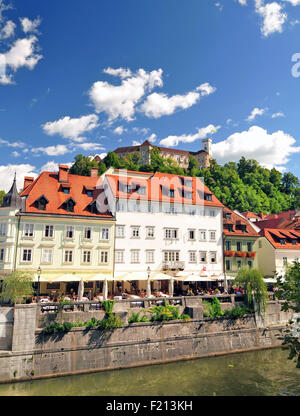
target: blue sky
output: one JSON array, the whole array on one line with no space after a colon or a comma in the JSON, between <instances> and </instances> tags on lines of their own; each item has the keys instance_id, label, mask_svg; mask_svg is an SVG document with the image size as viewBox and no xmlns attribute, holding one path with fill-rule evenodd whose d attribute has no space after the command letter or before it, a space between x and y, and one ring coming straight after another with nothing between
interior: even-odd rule
<instances>
[{"instance_id":1,"label":"blue sky","mask_svg":"<svg viewBox=\"0 0 300 416\"><path fill-rule=\"evenodd\" d=\"M300 177L300 125L299 121L300 81L297 67L292 68L300 59L300 20L300 0L265 1L261 0L190 0L185 2L177 0L88 0L84 2L77 0L0 0L0 181L7 190L12 174L16 170L21 185L24 175L37 175L42 169L55 170L58 163L71 163L76 154L103 154L120 146L127 146L150 139L154 144L193 151L201 149L201 138L213 138L213 154L219 163L239 159L242 155L259 160L263 165L293 172Z\"/></svg>"}]
</instances>

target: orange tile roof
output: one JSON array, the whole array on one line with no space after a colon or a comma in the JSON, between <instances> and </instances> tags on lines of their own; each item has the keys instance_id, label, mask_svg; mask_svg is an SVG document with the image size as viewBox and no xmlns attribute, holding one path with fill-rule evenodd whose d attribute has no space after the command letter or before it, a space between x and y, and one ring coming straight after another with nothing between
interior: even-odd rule
<instances>
[{"instance_id":1,"label":"orange tile roof","mask_svg":"<svg viewBox=\"0 0 300 416\"><path fill-rule=\"evenodd\" d=\"M68 183L70 186L70 193L66 194L62 191L61 185L66 185L58 182L58 173L52 172L42 172L30 186L26 187L20 195L22 197L26 196L25 209L25 213L54 214L60 214L74 216L86 216L98 218L102 217L107 218L111 218L112 214L107 212L99 214L93 214L87 208L90 203L93 202L101 190L97 189L102 183L102 180L98 177L91 177L68 174ZM47 198L49 202L46 207L45 211L38 210L34 202L43 195ZM63 205L64 202L70 198L71 198L77 203L74 207L74 212L67 212ZM84 191L84 186L95 189L93 197L89 197Z\"/></svg>"},{"instance_id":2,"label":"orange tile roof","mask_svg":"<svg viewBox=\"0 0 300 416\"><path fill-rule=\"evenodd\" d=\"M258 215L252 212L248 211L241 214L247 218L253 218L260 219L262 218Z\"/></svg>"},{"instance_id":3,"label":"orange tile roof","mask_svg":"<svg viewBox=\"0 0 300 416\"><path fill-rule=\"evenodd\" d=\"M271 244L272 244L274 248L279 249L283 249L300 250L300 234L299 232L298 238L296 237L291 237L290 233L292 231L288 231L284 229L272 229L266 228L262 230L261 229L260 235L266 237ZM286 243L287 244L282 244L277 240L279 239L285 239ZM296 244L292 244L291 239L295 239L297 238L297 242ZM294 234L294 231L291 233Z\"/></svg>"},{"instance_id":4,"label":"orange tile roof","mask_svg":"<svg viewBox=\"0 0 300 416\"><path fill-rule=\"evenodd\" d=\"M226 207L224 208L223 227L223 231L226 237L227 236L232 236L247 237L251 236L255 237L259 237L259 233L255 230L249 222L233 211ZM246 232L244 232L240 229L237 229L237 225L245 225L246 227ZM228 230L226 227L227 223L233 225L233 231ZM228 219L224 216L227 214L231 214L231 219Z\"/></svg>"},{"instance_id":5,"label":"orange tile roof","mask_svg":"<svg viewBox=\"0 0 300 416\"><path fill-rule=\"evenodd\" d=\"M157 172L146 178L137 178L129 175L125 176L109 174L106 177L110 185L112 191L116 198L132 199L154 201L158 201L176 203L183 203L197 205L202 205L214 207L224 207L223 205L200 180L199 178L193 177L187 177ZM118 181L122 184L137 184L146 188L144 195L136 192L128 193L118 189ZM183 197L181 192L183 188L183 180L185 178L192 181L192 188L189 190L192 191L192 199ZM174 190L174 198L170 198L168 195L164 195L162 189L163 186L165 181L165 188L169 189L169 187ZM212 195L212 201L205 201L201 192Z\"/></svg>"}]
</instances>

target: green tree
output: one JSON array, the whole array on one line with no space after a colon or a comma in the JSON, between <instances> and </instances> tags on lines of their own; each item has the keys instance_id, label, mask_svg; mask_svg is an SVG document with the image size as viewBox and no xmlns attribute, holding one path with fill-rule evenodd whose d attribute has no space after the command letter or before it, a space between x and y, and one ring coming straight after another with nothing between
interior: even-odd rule
<instances>
[{"instance_id":1,"label":"green tree","mask_svg":"<svg viewBox=\"0 0 300 416\"><path fill-rule=\"evenodd\" d=\"M17 303L21 303L23 300L25 298L33 295L33 289L32 285L33 281L33 277L32 274L18 271L16 271L11 273L11 274L4 278L2 286L2 291L0 294L0 300L7 301L14 304Z\"/></svg>"},{"instance_id":2,"label":"green tree","mask_svg":"<svg viewBox=\"0 0 300 416\"><path fill-rule=\"evenodd\" d=\"M277 276L278 291L274 294L280 299L284 299L284 303L282 305L281 310L286 311L291 310L298 314L300 313L300 265L299 261L295 261L292 266L288 266L285 276ZM284 340L282 344L284 348L289 349L290 353L288 359L292 360L292 359L296 358L297 366L295 367L300 368L300 317L290 321L285 331L285 335L279 339Z\"/></svg>"},{"instance_id":3,"label":"green tree","mask_svg":"<svg viewBox=\"0 0 300 416\"><path fill-rule=\"evenodd\" d=\"M75 163L71 166L70 171L71 174L85 176L90 176L90 170L93 166L94 167L98 168L98 163L95 161L89 159L89 157L84 156L80 154L75 157Z\"/></svg>"},{"instance_id":4,"label":"green tree","mask_svg":"<svg viewBox=\"0 0 300 416\"><path fill-rule=\"evenodd\" d=\"M106 168L112 167L118 169L123 168L122 162L121 161L118 155L113 152L108 152L108 153L104 159L103 158L103 163L108 167Z\"/></svg>"},{"instance_id":5,"label":"green tree","mask_svg":"<svg viewBox=\"0 0 300 416\"><path fill-rule=\"evenodd\" d=\"M242 268L238 273L235 280L235 284L243 287L246 293L247 297L247 302L250 307L254 300L257 307L257 312L260 313L261 311L265 312L268 295L266 284L264 280L261 272L257 269L246 268Z\"/></svg>"},{"instance_id":6,"label":"green tree","mask_svg":"<svg viewBox=\"0 0 300 416\"><path fill-rule=\"evenodd\" d=\"M5 194L5 192L6 191L2 190L0 192L0 206L1 206L3 202L3 198Z\"/></svg>"},{"instance_id":7,"label":"green tree","mask_svg":"<svg viewBox=\"0 0 300 416\"><path fill-rule=\"evenodd\" d=\"M299 188L299 181L297 177L291 173L289 172L285 172L282 179L282 191L287 194L291 194L298 186Z\"/></svg>"}]
</instances>

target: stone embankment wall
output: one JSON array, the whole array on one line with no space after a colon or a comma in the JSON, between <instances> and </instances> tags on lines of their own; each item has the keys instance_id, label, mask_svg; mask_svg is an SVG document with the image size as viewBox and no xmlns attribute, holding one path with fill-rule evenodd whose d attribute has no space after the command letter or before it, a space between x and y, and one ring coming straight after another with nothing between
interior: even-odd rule
<instances>
[{"instance_id":1,"label":"stone embankment wall","mask_svg":"<svg viewBox=\"0 0 300 416\"><path fill-rule=\"evenodd\" d=\"M172 321L164 323L141 323L129 324L110 333L103 333L96 329L74 328L67 334L44 335L38 327L41 317L36 305L17 305L14 309L14 328L12 332L11 350L0 351L0 382L74 374L120 368L162 363L178 360L190 359L279 346L281 342L277 337L280 330L292 315L280 312L280 303L271 301L265 317L266 326L262 328L257 326L256 317L252 315L237 319L222 318L216 319L193 319L189 322L177 321ZM89 319L85 312L65 312L69 320L75 322ZM99 319L104 315L102 311L88 312ZM126 312L120 312L126 323ZM195 316L198 312L198 306L195 306ZM49 318L51 314L43 314Z\"/></svg>"}]
</instances>

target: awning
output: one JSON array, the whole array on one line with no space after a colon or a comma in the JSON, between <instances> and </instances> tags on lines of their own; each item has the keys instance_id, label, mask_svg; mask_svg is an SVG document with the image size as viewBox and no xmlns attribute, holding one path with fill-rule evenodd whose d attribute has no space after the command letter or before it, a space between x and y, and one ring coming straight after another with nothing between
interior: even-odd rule
<instances>
[{"instance_id":1,"label":"awning","mask_svg":"<svg viewBox=\"0 0 300 416\"><path fill-rule=\"evenodd\" d=\"M125 272L123 273L119 272L115 273L114 279L112 280L117 281L147 281L148 279L148 274L145 270L140 272ZM169 280L173 277L172 276L159 272L154 272L150 273L150 279L151 281L156 280ZM176 279L178 278L173 278Z\"/></svg>"},{"instance_id":2,"label":"awning","mask_svg":"<svg viewBox=\"0 0 300 416\"><path fill-rule=\"evenodd\" d=\"M51 283L60 282L78 282L82 280L86 282L87 281L101 281L108 280L112 281L113 279L111 274L105 274L100 273L96 275L92 274L86 274L74 273L64 274L60 273L60 274L41 273L40 278L40 282L47 282ZM34 276L34 281L38 283L38 276L36 273Z\"/></svg>"},{"instance_id":3,"label":"awning","mask_svg":"<svg viewBox=\"0 0 300 416\"><path fill-rule=\"evenodd\" d=\"M184 282L214 282L217 280L207 277L203 277L195 275L191 275L188 277L178 277L175 279Z\"/></svg>"}]
</instances>

